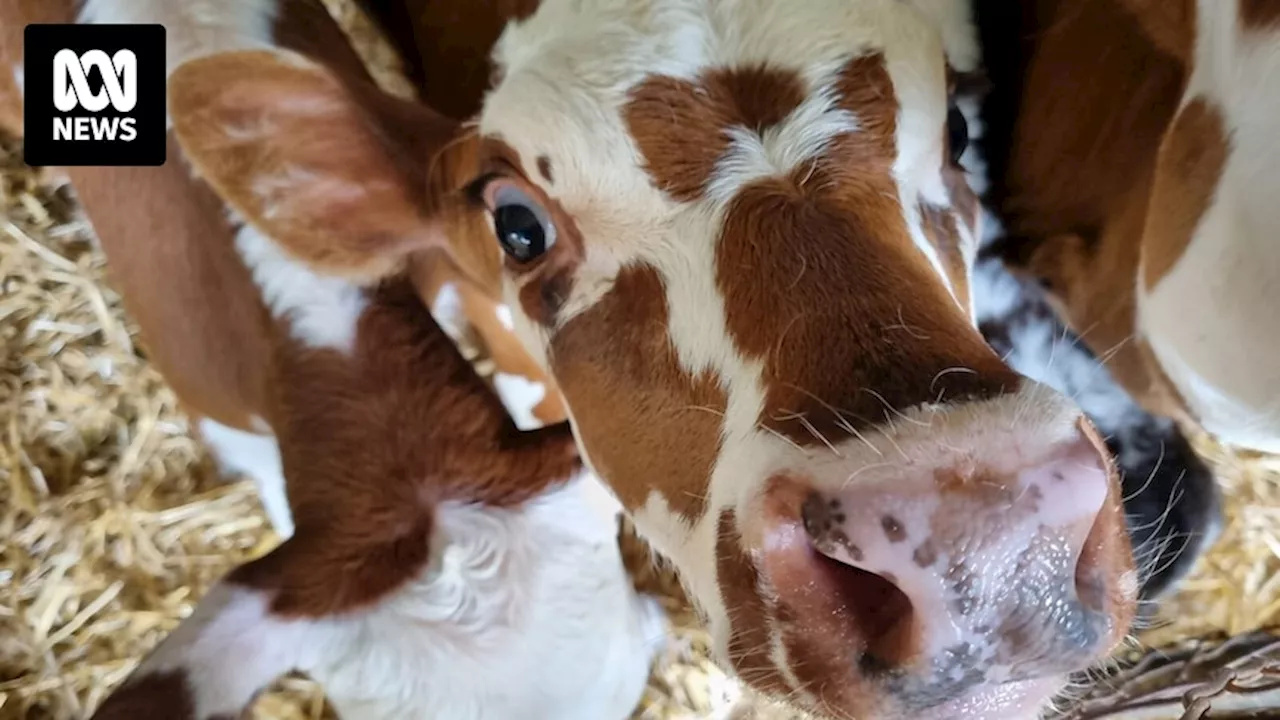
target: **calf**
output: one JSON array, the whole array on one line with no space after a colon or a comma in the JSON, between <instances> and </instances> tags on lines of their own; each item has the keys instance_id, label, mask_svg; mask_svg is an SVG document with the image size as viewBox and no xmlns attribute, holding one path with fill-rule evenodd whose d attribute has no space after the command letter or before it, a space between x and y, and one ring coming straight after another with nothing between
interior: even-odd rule
<instances>
[{"instance_id":1,"label":"calf","mask_svg":"<svg viewBox=\"0 0 1280 720\"><path fill-rule=\"evenodd\" d=\"M1271 0L1083 0L1079 2L1041 0L1013 13L994 2L984 22L989 46L1004 48L991 73L1000 73L988 114L997 139L992 148L995 201L1009 230L993 251L1015 269L1043 283L1060 314L1139 402L1162 415L1193 422L1226 443L1266 452L1280 452L1280 338L1273 315L1275 288L1280 279L1280 248L1275 231L1280 215L1275 197L1280 181L1280 11Z\"/></svg>"},{"instance_id":2,"label":"calf","mask_svg":"<svg viewBox=\"0 0 1280 720\"><path fill-rule=\"evenodd\" d=\"M1072 400L1009 369L976 329L970 269L980 235L978 203L961 166L968 117L954 96L980 59L966 3L818 0L797 4L671 0L545 0L481 5L514 13L493 52L494 84L475 123L456 125L447 144L424 141L444 130L434 112L371 114L372 103L328 69L282 51L239 52L195 60L176 71L170 83L174 129L195 166L249 222L303 260L341 258L371 283L412 253L440 249L511 308L515 332L561 390L579 446L651 543L673 561L710 627L719 657L753 687L807 712L833 717L1032 718L1067 674L1100 659L1127 631L1138 589L1116 478L1105 444ZM463 220L488 224L487 236L449 231Z\"/></svg>"},{"instance_id":3,"label":"calf","mask_svg":"<svg viewBox=\"0 0 1280 720\"><path fill-rule=\"evenodd\" d=\"M991 245L990 256L1041 286L1073 339L1095 353L1126 392L1149 413L1199 426L1225 444L1280 453L1280 366L1272 360L1280 346L1271 309L1280 271L1280 243L1276 242L1280 109L1280 14L1271 0L1080 0L1039 0L1010 11L1003 2L978 2L994 91L985 107L993 183L991 200L1008 227ZM1188 539L1188 549L1173 567L1183 566L1214 538L1219 524L1217 490L1208 474L1191 465L1181 485L1186 499L1164 518ZM1180 438L1165 437L1176 455Z\"/></svg>"},{"instance_id":4,"label":"calf","mask_svg":"<svg viewBox=\"0 0 1280 720\"><path fill-rule=\"evenodd\" d=\"M1072 332L1057 320L1036 284L1010 276L990 253L991 240L1000 236L1000 223L985 217L982 244L988 249L971 279L975 313L985 338L1016 371L1046 384L1074 399L1105 436L1121 474L1126 514L1138 552L1142 597L1152 601L1174 588L1221 529L1220 500L1213 476L1175 424L1138 406ZM366 11L380 23L408 63L407 72L427 87L450 86L450 97L432 105L465 117L479 111L484 90L498 71L489 55L507 20L525 18L539 5L535 0L503 0L470 4L465 10L444 10L449 0L359 0ZM1000 135L983 137L979 122L970 129L975 146L958 154L976 190L986 189L983 152L999 147ZM988 86L976 73L957 76L968 86L956 89L957 104L965 113L976 114ZM994 58L1003 63L1008 38L992 37ZM968 122L954 128L963 138ZM998 8L989 14L998 18L1004 12ZM1153 611L1156 605L1147 602L1143 610Z\"/></svg>"},{"instance_id":5,"label":"calf","mask_svg":"<svg viewBox=\"0 0 1280 720\"><path fill-rule=\"evenodd\" d=\"M309 264L262 231L236 218L207 186L191 177L178 145L170 142L168 165L158 168L72 168L67 171L106 253L114 280L143 332L153 360L172 384L216 457L258 481L269 512L286 541L268 555L230 573L97 711L100 718L168 717L201 719L236 716L269 681L290 670L306 671L322 683L343 717L546 718L624 718L638 702L662 628L660 610L633 590L616 546L618 506L580 462L571 433L564 423L521 433L503 403L476 375L421 301L426 291L443 317L459 320L438 296L456 294L456 307L485 334L502 378L545 395L522 407L530 423L557 419L556 392L501 328L502 309L448 258L432 252L413 256L374 283L360 257ZM347 41L319 3L297 0L207 4L198 0L120 0L85 4L81 22L164 22L174 66L211 51L238 47L289 48L306 54L370 100L370 113L412 113L429 128L428 114L375 92ZM70 21L77 17L70 2L2 0L0 14L5 67L21 58L17 35L27 20ZM21 117L8 103L6 117Z\"/></svg>"}]
</instances>

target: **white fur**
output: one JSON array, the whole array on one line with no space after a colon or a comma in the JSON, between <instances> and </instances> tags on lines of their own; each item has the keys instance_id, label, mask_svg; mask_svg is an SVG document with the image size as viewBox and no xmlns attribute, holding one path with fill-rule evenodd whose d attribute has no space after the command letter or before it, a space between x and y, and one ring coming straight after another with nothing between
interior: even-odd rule
<instances>
[{"instance_id":1,"label":"white fur","mask_svg":"<svg viewBox=\"0 0 1280 720\"><path fill-rule=\"evenodd\" d=\"M273 316L287 320L293 336L310 347L335 349L349 354L354 346L360 317L367 305L364 289L342 278L320 275L286 254L277 244L249 225L242 225L236 236L236 247L262 293L263 299Z\"/></svg>"},{"instance_id":2,"label":"white fur","mask_svg":"<svg viewBox=\"0 0 1280 720\"><path fill-rule=\"evenodd\" d=\"M1276 327L1275 309L1280 298L1280 243L1275 235L1280 222L1280 148L1280 32L1241 32L1237 3L1201 0L1198 13L1195 64L1183 104L1202 97L1221 110L1229 136L1229 155L1213 200L1180 260L1154 288L1139 287L1139 327L1166 373L1207 430L1224 441L1268 452L1280 452L1280 350L1280 334L1264 329Z\"/></svg>"},{"instance_id":3,"label":"white fur","mask_svg":"<svg viewBox=\"0 0 1280 720\"><path fill-rule=\"evenodd\" d=\"M20 94L25 94L25 69L23 64L19 63L13 67L12 72L15 84Z\"/></svg>"},{"instance_id":4,"label":"white fur","mask_svg":"<svg viewBox=\"0 0 1280 720\"><path fill-rule=\"evenodd\" d=\"M453 283L443 283L430 305L430 312L440 328L456 342L463 338L468 324L462 305L461 297Z\"/></svg>"},{"instance_id":5,"label":"white fur","mask_svg":"<svg viewBox=\"0 0 1280 720\"><path fill-rule=\"evenodd\" d=\"M379 720L429 716L454 720L622 720L630 715L645 686L650 662L665 640L665 617L654 600L636 594L616 551L617 514L600 501L597 481L585 474L519 509L500 510L478 505L448 504L440 508L436 553L424 574L371 609L323 620L283 621L263 613L267 598L259 592L227 585L217 587L143 665L143 673L186 666L199 708L234 714L255 688L296 667L320 681L343 720Z\"/></svg>"},{"instance_id":6,"label":"white fur","mask_svg":"<svg viewBox=\"0 0 1280 720\"><path fill-rule=\"evenodd\" d=\"M727 129L732 142L728 151L719 161L715 173L708 184L707 194L711 201L722 206L727 205L745 185L764 178L785 176L806 164L818 160L833 140L843 134L857 132L857 120L851 113L835 106L839 99L833 87L835 78L827 78L823 86L811 92L778 126L766 129L762 136L741 125Z\"/></svg>"},{"instance_id":7,"label":"white fur","mask_svg":"<svg viewBox=\"0 0 1280 720\"><path fill-rule=\"evenodd\" d=\"M266 428L264 433L250 433L227 426L207 418L200 419L198 433L225 472L247 475L255 482L264 510L276 533L282 540L291 537L295 529L286 492L286 485L279 447L268 426L255 416L254 420Z\"/></svg>"},{"instance_id":8,"label":"white fur","mask_svg":"<svg viewBox=\"0 0 1280 720\"><path fill-rule=\"evenodd\" d=\"M545 425L534 415L534 409L545 398L546 390L544 383L532 381L525 377L501 372L496 372L493 378L494 389L518 428L522 430L536 429Z\"/></svg>"},{"instance_id":9,"label":"white fur","mask_svg":"<svg viewBox=\"0 0 1280 720\"><path fill-rule=\"evenodd\" d=\"M507 330L514 330L514 325L512 313L508 305L503 304L496 307L495 313L499 321Z\"/></svg>"}]
</instances>

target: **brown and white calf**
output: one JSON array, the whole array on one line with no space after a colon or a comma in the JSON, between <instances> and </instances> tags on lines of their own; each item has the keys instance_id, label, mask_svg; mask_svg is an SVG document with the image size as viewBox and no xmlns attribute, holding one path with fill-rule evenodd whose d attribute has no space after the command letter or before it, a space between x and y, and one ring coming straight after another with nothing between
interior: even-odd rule
<instances>
[{"instance_id":1,"label":"brown and white calf","mask_svg":"<svg viewBox=\"0 0 1280 720\"><path fill-rule=\"evenodd\" d=\"M1168 541L1156 556L1155 589L1175 581L1215 537L1220 523L1218 491L1204 464L1194 460L1172 419L1198 426L1230 445L1280 453L1280 332L1272 311L1280 274L1275 195L1280 182L1280 5L1271 0L1122 0L1040 1L1016 5L984 0L978 4L992 89L983 112L993 185L990 200L1007 227L994 233L979 278L990 289L983 319L1009 347L1021 347L1010 362L1022 372L1055 376L1057 387L1070 387L1105 433L1135 439L1118 448L1121 464L1152 466L1152 474L1132 473L1129 480L1148 497L1170 496L1172 503L1131 502L1137 539L1161 526ZM1048 327L1062 335L1051 353L1025 351L1047 343L1026 339ZM1031 321L1027 311L1048 302L1057 310ZM1001 262L1023 278L1008 276Z\"/></svg>"},{"instance_id":2,"label":"brown and white calf","mask_svg":"<svg viewBox=\"0 0 1280 720\"><path fill-rule=\"evenodd\" d=\"M1270 0L1041 0L1011 12L1001 3L987 3L987 45L1007 48L1004 57L988 59L996 84L990 110L995 201L1008 229L997 254L1046 286L1060 313L1136 399L1159 414L1192 421L1227 444L1280 454L1280 327L1274 314L1280 285L1280 18L1280 4Z\"/></svg>"},{"instance_id":3,"label":"brown and white calf","mask_svg":"<svg viewBox=\"0 0 1280 720\"><path fill-rule=\"evenodd\" d=\"M341 716L351 718L625 718L643 691L650 661L663 636L661 613L653 601L635 594L617 547L618 505L583 466L566 423L521 433L505 408L437 325L421 296L455 296L456 306L489 340L499 371L530 386L545 379L499 325L502 309L445 257L417 256L370 284L360 258L334 256L311 265L258 228L227 217L227 208L203 182L194 179L176 142L170 142L168 165L158 168L69 168L67 172L107 254L113 279L143 330L151 358L173 385L217 458L257 480L286 541L264 558L236 569L212 590L97 712L97 718L207 718L236 716L268 682L295 669L319 679ZM207 3L200 0L91 0L78 15L82 22L164 22L174 65L209 51L242 47L293 49L365 94L372 112L418 112L375 91L341 32L317 1ZM20 34L26 21L71 21L78 16L71 2L0 0L0 53L7 67L21 58ZM555 404L523 409L554 420ZM3 104L10 118L20 117L12 92Z\"/></svg>"},{"instance_id":4,"label":"brown and white calf","mask_svg":"<svg viewBox=\"0 0 1280 720\"><path fill-rule=\"evenodd\" d=\"M1142 597L1150 601L1171 591L1217 534L1221 525L1220 501L1215 478L1176 424L1139 406L1092 353L1056 317L1038 286L1008 272L989 252L980 255L971 279L974 310L985 338L1014 370L1062 392L1078 404L1104 436L1120 471L1126 517L1138 557ZM416 82L427 87L450 87L450 97L434 99L432 106L462 117L478 113L483 93L497 72L489 53L509 19L527 17L538 5L537 0L480 3L444 10L449 0L360 0L397 46ZM969 133L977 145L957 153L976 190L987 187L983 151L994 148L998 158L1004 125L996 118L983 118L998 127L984 138L981 123L968 123L952 114L948 130L962 142ZM981 75L960 76L968 87L956 88L956 103L972 121L983 99ZM985 51L999 63L1019 63L1021 58L1007 56L1019 36L986 33L993 46ZM1000 2L991 6L977 5L988 26L1011 17ZM988 239L999 236L999 223L987 216L983 235ZM996 76L1006 82L1010 67ZM1154 611L1154 604L1145 603L1144 611Z\"/></svg>"},{"instance_id":5,"label":"brown and white calf","mask_svg":"<svg viewBox=\"0 0 1280 720\"><path fill-rule=\"evenodd\" d=\"M441 140L440 116L424 108L387 112L326 68L281 51L240 52L194 60L175 71L169 89L175 129L193 163L246 220L301 260L327 266L337 258L371 285L411 253L443 248L482 286L499 287L520 337L561 389L579 446L653 546L672 559L708 621L719 655L753 687L814 713L833 717L1032 718L1069 673L1100 659L1127 631L1138 588L1112 463L1100 439L1073 401L1008 369L975 327L969 270L980 233L978 203L957 160L966 137L951 90L980 60L967 3L823 0L800 3L692 0L546 0L503 31L493 56L497 79L478 118ZM489 222L488 238L448 230L462 220Z\"/></svg>"}]
</instances>

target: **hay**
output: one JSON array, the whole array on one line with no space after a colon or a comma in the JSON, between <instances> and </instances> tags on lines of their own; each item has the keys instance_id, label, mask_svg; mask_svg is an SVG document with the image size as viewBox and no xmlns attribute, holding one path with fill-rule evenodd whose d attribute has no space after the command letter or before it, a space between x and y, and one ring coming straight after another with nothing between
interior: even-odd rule
<instances>
[{"instance_id":1,"label":"hay","mask_svg":"<svg viewBox=\"0 0 1280 720\"><path fill-rule=\"evenodd\" d=\"M103 260L65 187L21 165L17 145L0 139L0 480L0 719L84 717L186 615L214 580L232 567L269 551L276 542L250 484L220 480L190 432L170 390L148 363L135 331L104 273ZM1234 636L1280 620L1280 462L1225 451L1201 439L1198 447L1215 461L1226 491L1227 527L1221 539L1179 596L1166 605L1160 626L1142 639L1160 645L1220 631ZM674 622L671 639L654 672L637 717L658 720L726 716L741 692L708 658L709 639L693 617L671 572L654 567L643 543L624 532L623 551L639 587L662 596ZM320 690L304 679L290 677L256 703L255 716L287 720L324 717L327 712ZM391 55L368 24L343 0L325 0L353 35L380 82L402 94Z\"/></svg>"}]
</instances>

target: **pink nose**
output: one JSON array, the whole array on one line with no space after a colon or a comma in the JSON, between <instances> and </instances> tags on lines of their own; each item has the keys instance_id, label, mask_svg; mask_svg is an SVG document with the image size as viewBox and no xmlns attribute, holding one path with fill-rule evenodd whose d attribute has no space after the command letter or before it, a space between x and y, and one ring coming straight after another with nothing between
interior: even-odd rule
<instances>
[{"instance_id":1,"label":"pink nose","mask_svg":"<svg viewBox=\"0 0 1280 720\"><path fill-rule=\"evenodd\" d=\"M819 552L842 564L851 604L877 597L876 627L861 628L866 647L859 661L864 675L914 679L918 688L940 690L961 682L992 684L1053 676L1081 668L1114 641L1107 587L1115 584L1115 567L1109 564L1104 535L1115 532L1112 521L1098 522L1111 486L1110 467L1096 438L1083 430L1036 459L1013 458L997 472L977 464L915 473L909 464L894 482L860 483L855 479L846 489L834 492L812 491L804 502L801 515L810 541Z\"/></svg>"}]
</instances>

